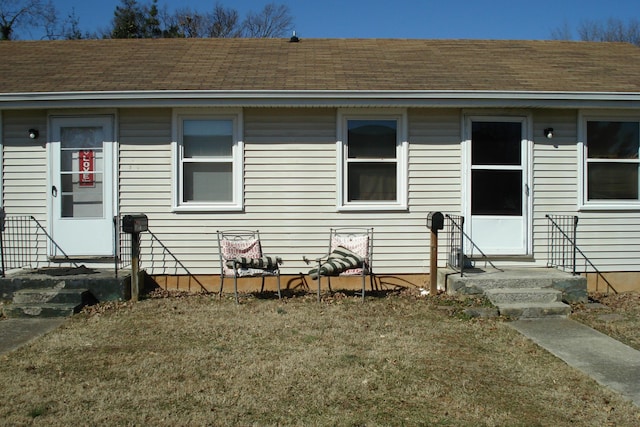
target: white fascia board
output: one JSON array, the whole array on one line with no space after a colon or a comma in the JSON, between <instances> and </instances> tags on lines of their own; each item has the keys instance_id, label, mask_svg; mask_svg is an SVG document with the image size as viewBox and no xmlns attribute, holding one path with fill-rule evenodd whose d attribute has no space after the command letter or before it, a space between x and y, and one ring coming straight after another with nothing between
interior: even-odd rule
<instances>
[{"instance_id":1,"label":"white fascia board","mask_svg":"<svg viewBox=\"0 0 640 427\"><path fill-rule=\"evenodd\" d=\"M622 92L542 92L520 91L269 91L215 91L144 91L86 92L0 93L0 108L7 109L40 108L128 107L161 106L167 107L216 105L235 106L280 107L289 106L312 107L383 106L408 107L477 107L560 108L640 108L640 93Z\"/></svg>"}]
</instances>

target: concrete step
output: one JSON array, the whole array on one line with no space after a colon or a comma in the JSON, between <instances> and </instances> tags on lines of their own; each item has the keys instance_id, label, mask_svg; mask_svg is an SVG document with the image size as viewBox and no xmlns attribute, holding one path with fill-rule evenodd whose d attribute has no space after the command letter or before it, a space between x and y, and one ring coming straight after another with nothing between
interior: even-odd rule
<instances>
[{"instance_id":1,"label":"concrete step","mask_svg":"<svg viewBox=\"0 0 640 427\"><path fill-rule=\"evenodd\" d=\"M465 270L463 276L450 269L438 269L438 282L439 286L445 287L450 294L482 294L492 289L530 289L534 288L545 289L554 289L560 291L562 295L561 300L569 302L587 302L587 291L586 278L579 275L574 276L568 273L549 268L511 268L509 269L493 270L473 269Z\"/></svg>"},{"instance_id":2,"label":"concrete step","mask_svg":"<svg viewBox=\"0 0 640 427\"><path fill-rule=\"evenodd\" d=\"M561 302L553 302L551 303L508 303L498 305L499 313L504 316L508 316L515 319L551 318L552 317L563 318L568 316L571 312L571 307L568 305Z\"/></svg>"},{"instance_id":3,"label":"concrete step","mask_svg":"<svg viewBox=\"0 0 640 427\"><path fill-rule=\"evenodd\" d=\"M562 302L562 293L556 289L548 288L493 288L485 290L484 295L495 305L515 303L549 303Z\"/></svg>"},{"instance_id":4,"label":"concrete step","mask_svg":"<svg viewBox=\"0 0 640 427\"><path fill-rule=\"evenodd\" d=\"M93 304L97 301L87 289L70 289L57 286L52 288L39 288L19 289L13 293L13 303L5 305L4 312L7 317L14 318L36 318L59 317L68 317L80 311L83 306Z\"/></svg>"},{"instance_id":5,"label":"concrete step","mask_svg":"<svg viewBox=\"0 0 640 427\"><path fill-rule=\"evenodd\" d=\"M15 292L13 296L13 304L33 304L56 303L90 303L91 295L87 289L56 289L48 288L46 289L22 289Z\"/></svg>"},{"instance_id":6,"label":"concrete step","mask_svg":"<svg viewBox=\"0 0 640 427\"><path fill-rule=\"evenodd\" d=\"M47 303L38 305L28 304L19 304L9 304L4 306L4 312L7 317L12 318L50 318L69 317L78 312L79 312L83 305L81 304L55 303Z\"/></svg>"}]
</instances>

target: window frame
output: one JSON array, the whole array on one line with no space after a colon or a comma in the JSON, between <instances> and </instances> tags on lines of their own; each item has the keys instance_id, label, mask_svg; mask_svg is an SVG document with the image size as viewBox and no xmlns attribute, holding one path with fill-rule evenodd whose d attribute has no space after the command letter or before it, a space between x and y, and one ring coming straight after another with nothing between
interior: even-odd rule
<instances>
[{"instance_id":1,"label":"window frame","mask_svg":"<svg viewBox=\"0 0 640 427\"><path fill-rule=\"evenodd\" d=\"M579 187L578 206L580 210L640 210L640 183L639 181L638 195L638 199L610 199L588 200L588 147L587 130L588 122L598 121L621 122L636 122L640 128L640 115L627 112L620 112L616 113L608 112L593 112L585 113L581 111L579 114L578 137L578 163ZM614 159L613 163L634 163L638 165L640 182L640 152L638 159ZM593 163L607 163L606 159L597 160Z\"/></svg>"},{"instance_id":2,"label":"window frame","mask_svg":"<svg viewBox=\"0 0 640 427\"><path fill-rule=\"evenodd\" d=\"M195 109L197 110L174 110L172 122L173 196L173 204L172 209L177 212L186 211L241 211L243 207L243 154L244 148L242 131L243 127L242 109L210 110ZM232 154L227 160L217 159L212 156L208 162L206 157L198 159L197 163L232 163L232 200L221 202L205 202L201 201L187 202L183 201L184 191L184 162L183 123L187 120L228 120L232 122Z\"/></svg>"},{"instance_id":3,"label":"window frame","mask_svg":"<svg viewBox=\"0 0 640 427\"><path fill-rule=\"evenodd\" d=\"M337 120L337 140L336 144L337 160L337 211L381 211L408 210L408 121L406 109L389 109L379 110L345 109L338 111ZM347 169L350 162L348 156L348 124L349 120L395 120L397 124L396 145L396 200L362 201L348 201L348 174ZM379 159L387 163L392 162L388 159ZM378 159L366 159L370 161L378 161Z\"/></svg>"}]
</instances>

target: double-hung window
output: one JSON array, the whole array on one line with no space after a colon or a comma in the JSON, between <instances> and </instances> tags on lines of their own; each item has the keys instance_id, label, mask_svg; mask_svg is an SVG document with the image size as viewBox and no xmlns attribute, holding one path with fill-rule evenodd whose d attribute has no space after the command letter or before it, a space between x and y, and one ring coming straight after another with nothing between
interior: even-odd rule
<instances>
[{"instance_id":1,"label":"double-hung window","mask_svg":"<svg viewBox=\"0 0 640 427\"><path fill-rule=\"evenodd\" d=\"M640 161L639 157L640 147L640 121L626 118L587 118L583 120L583 135L582 152L584 161L583 182L583 203L584 207L631 208L640 208L639 175Z\"/></svg>"},{"instance_id":2,"label":"double-hung window","mask_svg":"<svg viewBox=\"0 0 640 427\"><path fill-rule=\"evenodd\" d=\"M339 115L339 136L338 149L341 160L339 175L341 179L338 204L340 210L370 210L405 209L407 202L406 178L407 174L406 145L406 118L403 113L393 114L354 114L344 113Z\"/></svg>"},{"instance_id":3,"label":"double-hung window","mask_svg":"<svg viewBox=\"0 0 640 427\"><path fill-rule=\"evenodd\" d=\"M178 115L176 120L177 136L177 161L178 181L175 207L179 210L227 210L242 209L242 171L239 115L215 115L211 116L197 115Z\"/></svg>"}]
</instances>

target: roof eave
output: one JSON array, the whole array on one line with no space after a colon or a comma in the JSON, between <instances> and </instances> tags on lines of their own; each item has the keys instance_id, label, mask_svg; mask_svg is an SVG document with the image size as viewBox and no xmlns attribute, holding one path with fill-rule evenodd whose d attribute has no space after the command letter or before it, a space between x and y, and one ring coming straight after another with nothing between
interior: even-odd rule
<instances>
[{"instance_id":1,"label":"roof eave","mask_svg":"<svg viewBox=\"0 0 640 427\"><path fill-rule=\"evenodd\" d=\"M283 91L273 90L253 91L231 90L227 91L217 90L187 91L172 90L168 91L121 91L63 92L0 93L0 109L66 108L109 107L150 107L208 106L281 107L287 106L310 107L340 107L353 106L372 107L376 106L417 107L459 107L546 108L595 107L640 108L640 92L566 92L524 91L467 91L461 90L435 91L431 90L419 91L351 91L321 90Z\"/></svg>"}]
</instances>

